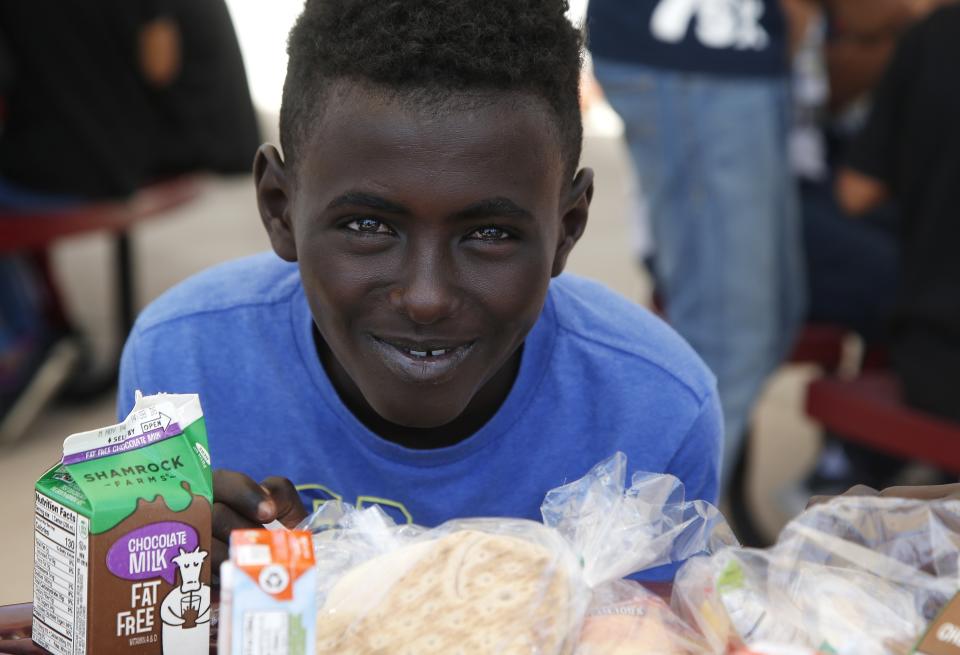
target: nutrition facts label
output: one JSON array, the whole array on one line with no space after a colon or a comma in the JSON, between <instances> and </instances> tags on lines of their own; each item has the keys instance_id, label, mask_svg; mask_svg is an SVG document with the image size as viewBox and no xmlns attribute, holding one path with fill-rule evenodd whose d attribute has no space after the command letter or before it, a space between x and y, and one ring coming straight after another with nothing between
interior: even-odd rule
<instances>
[{"instance_id":1,"label":"nutrition facts label","mask_svg":"<svg viewBox=\"0 0 960 655\"><path fill-rule=\"evenodd\" d=\"M268 611L254 612L244 612L243 618L241 655L269 655L273 653L299 652L288 648L289 624L289 614L285 611Z\"/></svg>"},{"instance_id":2,"label":"nutrition facts label","mask_svg":"<svg viewBox=\"0 0 960 655\"><path fill-rule=\"evenodd\" d=\"M86 603L89 561L89 520L66 507L40 494L36 494L35 533L34 614L33 640L56 655L85 655L86 637Z\"/></svg>"}]
</instances>

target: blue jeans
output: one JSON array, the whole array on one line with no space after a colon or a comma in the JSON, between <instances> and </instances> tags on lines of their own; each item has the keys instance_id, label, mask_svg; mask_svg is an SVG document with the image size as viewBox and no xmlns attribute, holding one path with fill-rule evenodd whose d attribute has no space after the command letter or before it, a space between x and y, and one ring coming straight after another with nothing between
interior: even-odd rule
<instances>
[{"instance_id":1,"label":"blue jeans","mask_svg":"<svg viewBox=\"0 0 960 655\"><path fill-rule=\"evenodd\" d=\"M638 186L648 207L654 242L654 277L671 325L690 343L716 375L725 418L724 484L729 481L755 402L767 377L786 357L805 312L802 240L797 197L787 153L790 95L787 78L732 78L676 72L594 59L595 73L611 105L625 121L627 142L640 180Z\"/></svg>"}]
</instances>

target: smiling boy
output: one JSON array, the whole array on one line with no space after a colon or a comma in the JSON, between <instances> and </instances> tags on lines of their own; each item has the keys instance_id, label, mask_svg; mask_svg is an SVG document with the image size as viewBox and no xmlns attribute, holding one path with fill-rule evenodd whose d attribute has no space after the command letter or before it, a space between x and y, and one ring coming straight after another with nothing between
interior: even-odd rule
<instances>
[{"instance_id":1,"label":"smiling boy","mask_svg":"<svg viewBox=\"0 0 960 655\"><path fill-rule=\"evenodd\" d=\"M170 290L141 315L124 351L117 413L128 413L135 390L200 393L215 464L214 558L220 560L229 530L274 520L292 525L317 503L336 497L361 505L377 503L397 519L431 526L454 517L486 515L537 518L545 491L582 476L592 465L621 449L634 469L674 473L686 484L688 496L716 501L721 419L713 377L688 346L652 314L591 282L560 273L585 226L593 187L592 170L577 170L582 139L577 87L582 45L561 0L404 0L310 0L292 32L280 127L284 156L267 144L257 152L254 169L259 209L274 252L216 267Z\"/></svg>"}]
</instances>

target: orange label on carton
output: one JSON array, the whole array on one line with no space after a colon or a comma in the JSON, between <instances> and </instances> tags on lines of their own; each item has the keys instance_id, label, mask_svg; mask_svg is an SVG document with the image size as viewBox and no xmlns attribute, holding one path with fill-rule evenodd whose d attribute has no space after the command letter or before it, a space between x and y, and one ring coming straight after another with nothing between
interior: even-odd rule
<instances>
[{"instance_id":1,"label":"orange label on carton","mask_svg":"<svg viewBox=\"0 0 960 655\"><path fill-rule=\"evenodd\" d=\"M236 567L254 581L266 593L278 600L293 600L293 583L315 564L311 534L304 531L249 529L232 531L230 539L230 548L231 560Z\"/></svg>"},{"instance_id":2,"label":"orange label on carton","mask_svg":"<svg viewBox=\"0 0 960 655\"><path fill-rule=\"evenodd\" d=\"M918 655L960 655L960 593L958 593L943 609L918 644L914 652Z\"/></svg>"}]
</instances>

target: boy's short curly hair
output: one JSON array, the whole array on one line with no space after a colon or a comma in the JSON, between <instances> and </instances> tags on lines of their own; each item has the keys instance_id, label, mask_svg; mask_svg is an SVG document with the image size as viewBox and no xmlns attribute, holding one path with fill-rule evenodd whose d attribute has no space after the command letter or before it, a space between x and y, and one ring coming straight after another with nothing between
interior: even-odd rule
<instances>
[{"instance_id":1,"label":"boy's short curly hair","mask_svg":"<svg viewBox=\"0 0 960 655\"><path fill-rule=\"evenodd\" d=\"M289 59L280 115L280 139L289 165L296 161L298 147L310 137L309 127L322 112L323 94L332 82L343 79L368 82L417 101L434 101L441 106L462 92L516 91L543 99L555 115L565 168L571 176L579 161L582 137L578 86L582 57L582 34L566 19L567 0L306 0L304 10L289 35L288 50Z\"/></svg>"}]
</instances>

